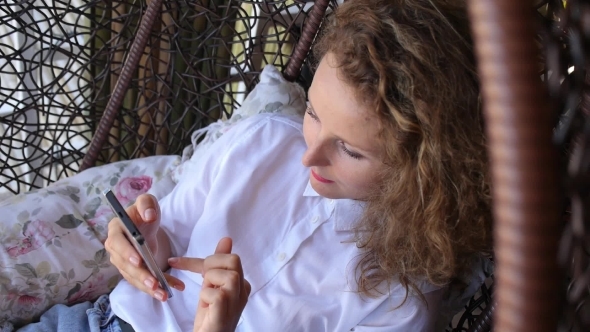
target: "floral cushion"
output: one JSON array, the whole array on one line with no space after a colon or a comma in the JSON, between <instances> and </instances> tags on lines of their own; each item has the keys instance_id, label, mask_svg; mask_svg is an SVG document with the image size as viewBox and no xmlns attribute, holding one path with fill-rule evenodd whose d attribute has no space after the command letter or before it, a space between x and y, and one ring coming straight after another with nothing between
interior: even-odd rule
<instances>
[{"instance_id":1,"label":"floral cushion","mask_svg":"<svg viewBox=\"0 0 590 332\"><path fill-rule=\"evenodd\" d=\"M107 224L113 217L111 210L102 200L102 190L111 188L123 205L127 206L133 203L138 195L148 192L159 198L171 191L174 186L170 173L179 163L180 156L158 156L114 163L89 169L72 177L61 180L45 188L14 196L0 202L0 325L10 323L18 326L36 318L49 307L57 303L70 304L93 299L111 290L120 279L117 270L111 265L103 244L107 234Z\"/></svg>"}]
</instances>

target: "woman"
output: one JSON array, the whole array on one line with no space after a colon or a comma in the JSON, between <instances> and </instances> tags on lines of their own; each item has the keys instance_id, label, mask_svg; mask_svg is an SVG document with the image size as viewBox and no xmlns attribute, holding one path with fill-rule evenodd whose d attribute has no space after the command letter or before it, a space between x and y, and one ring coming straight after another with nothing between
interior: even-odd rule
<instances>
[{"instance_id":1,"label":"woman","mask_svg":"<svg viewBox=\"0 0 590 332\"><path fill-rule=\"evenodd\" d=\"M176 293L170 300L145 268L117 223L110 223L106 248L125 279L110 293L112 312L139 331L351 331L432 331L446 286L467 271L474 256L491 250L491 218L485 142L469 28L463 1L401 0L351 0L340 6L315 47L315 57L320 60L309 93L309 105L302 124L299 119L265 114L245 121L221 137L203 159L192 164L174 191L159 202L150 196L141 196L129 212L144 234L163 269L170 267L168 279Z\"/></svg>"}]
</instances>

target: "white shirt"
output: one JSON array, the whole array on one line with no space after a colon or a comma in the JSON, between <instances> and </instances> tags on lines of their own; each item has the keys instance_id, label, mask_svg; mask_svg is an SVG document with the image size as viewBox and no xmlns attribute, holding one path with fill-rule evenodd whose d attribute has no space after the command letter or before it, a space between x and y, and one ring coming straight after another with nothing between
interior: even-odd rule
<instances>
[{"instance_id":1,"label":"white shirt","mask_svg":"<svg viewBox=\"0 0 590 332\"><path fill-rule=\"evenodd\" d=\"M303 138L301 118L264 114L245 120L216 141L204 157L185 168L182 180L169 195L161 199L162 225L171 239L174 255L203 258L212 254L220 237L229 236L233 238L233 252L240 255L245 277L252 286L250 297L236 331L413 331L432 331L442 293L441 289L425 283L420 285L428 304L410 294L405 304L396 309L405 296L405 290L395 282L387 294L376 298L363 296L356 292L355 261L360 252L354 243L351 228L362 212L360 203L352 200L333 200L320 197L309 185L309 171L299 161L307 147ZM110 296L114 312L138 331L192 331L202 280L201 274L172 269L168 272L186 283L184 292L173 290L174 296L163 304L136 289L125 281L120 282Z\"/></svg>"}]
</instances>

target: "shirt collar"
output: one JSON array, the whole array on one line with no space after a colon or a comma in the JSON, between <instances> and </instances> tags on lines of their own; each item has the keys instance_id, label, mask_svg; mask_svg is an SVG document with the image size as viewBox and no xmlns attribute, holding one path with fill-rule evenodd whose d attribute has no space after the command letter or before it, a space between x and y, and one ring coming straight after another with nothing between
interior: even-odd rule
<instances>
[{"instance_id":1,"label":"shirt collar","mask_svg":"<svg viewBox=\"0 0 590 332\"><path fill-rule=\"evenodd\" d=\"M312 188L312 187L309 180L303 194L304 197L310 197L308 196L316 197L320 195Z\"/></svg>"},{"instance_id":2,"label":"shirt collar","mask_svg":"<svg viewBox=\"0 0 590 332\"><path fill-rule=\"evenodd\" d=\"M361 218L363 210L364 203L359 201L348 199L330 199L322 197L313 189L309 181L303 193L303 197L321 197L324 204L333 205L334 207L333 215L334 219L334 231L352 231L356 222Z\"/></svg>"}]
</instances>

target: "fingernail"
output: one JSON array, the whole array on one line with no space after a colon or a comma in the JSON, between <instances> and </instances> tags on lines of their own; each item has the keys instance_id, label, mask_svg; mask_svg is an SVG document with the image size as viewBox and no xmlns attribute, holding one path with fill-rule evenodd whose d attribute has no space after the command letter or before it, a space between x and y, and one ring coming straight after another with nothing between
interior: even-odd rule
<instances>
[{"instance_id":1,"label":"fingernail","mask_svg":"<svg viewBox=\"0 0 590 332\"><path fill-rule=\"evenodd\" d=\"M164 297L164 295L162 291L159 290L154 293L155 298L161 301L163 301Z\"/></svg>"},{"instance_id":2,"label":"fingernail","mask_svg":"<svg viewBox=\"0 0 590 332\"><path fill-rule=\"evenodd\" d=\"M152 208L150 208L144 211L144 220L149 221L154 220L156 217L156 211Z\"/></svg>"},{"instance_id":3,"label":"fingernail","mask_svg":"<svg viewBox=\"0 0 590 332\"><path fill-rule=\"evenodd\" d=\"M175 264L179 262L179 258L175 257L170 257L172 258L168 258L168 263L171 265Z\"/></svg>"},{"instance_id":4,"label":"fingernail","mask_svg":"<svg viewBox=\"0 0 590 332\"><path fill-rule=\"evenodd\" d=\"M144 280L144 285L149 288L152 289L152 286L153 288L155 282L154 281L154 280L149 278Z\"/></svg>"},{"instance_id":5,"label":"fingernail","mask_svg":"<svg viewBox=\"0 0 590 332\"><path fill-rule=\"evenodd\" d=\"M129 260L133 265L138 266L139 266L140 262L138 258L134 256L131 256L129 259Z\"/></svg>"}]
</instances>

